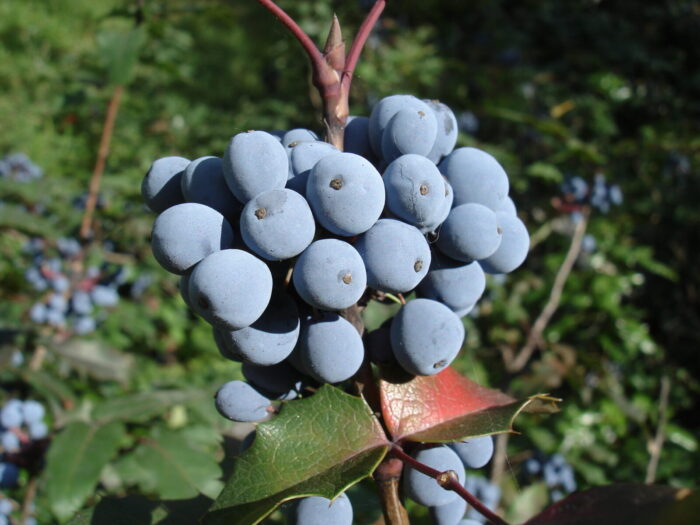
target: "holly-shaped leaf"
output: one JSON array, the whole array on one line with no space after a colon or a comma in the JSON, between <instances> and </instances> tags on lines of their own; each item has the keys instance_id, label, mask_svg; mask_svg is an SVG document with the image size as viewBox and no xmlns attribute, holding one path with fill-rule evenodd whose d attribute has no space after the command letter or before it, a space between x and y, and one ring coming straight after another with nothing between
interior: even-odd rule
<instances>
[{"instance_id":1,"label":"holly-shaped leaf","mask_svg":"<svg viewBox=\"0 0 700 525\"><path fill-rule=\"evenodd\" d=\"M513 420L522 410L538 401L555 401L545 396L535 396L520 402L499 391L481 386L449 367L434 376L408 376L394 372L391 377L386 373L380 381L381 409L385 424L395 441L437 442L450 442L478 436L512 431Z\"/></svg>"},{"instance_id":2,"label":"holly-shaped leaf","mask_svg":"<svg viewBox=\"0 0 700 525\"><path fill-rule=\"evenodd\" d=\"M332 498L371 474L385 455L390 445L379 422L363 399L349 395L330 385L324 385L311 397L284 404L280 413L269 421L258 425L255 439L251 447L235 461L233 473L221 494L204 520L205 524L250 525L258 523L273 511L282 502L303 496L314 495Z\"/></svg>"},{"instance_id":3,"label":"holly-shaped leaf","mask_svg":"<svg viewBox=\"0 0 700 525\"><path fill-rule=\"evenodd\" d=\"M689 490L669 487L637 484L618 484L608 486L598 487L573 494L561 500L530 520L524 525L618 525L623 524L646 525L683 525L697 523L700 512L700 494Z\"/></svg>"},{"instance_id":4,"label":"holly-shaped leaf","mask_svg":"<svg viewBox=\"0 0 700 525\"><path fill-rule=\"evenodd\" d=\"M48 453L45 474L46 493L51 510L60 519L64 520L73 514L93 492L103 467L111 460L116 453L125 434L125 428L121 423L115 422L105 425L92 425L82 422L76 422L68 425L53 441Z\"/></svg>"}]
</instances>

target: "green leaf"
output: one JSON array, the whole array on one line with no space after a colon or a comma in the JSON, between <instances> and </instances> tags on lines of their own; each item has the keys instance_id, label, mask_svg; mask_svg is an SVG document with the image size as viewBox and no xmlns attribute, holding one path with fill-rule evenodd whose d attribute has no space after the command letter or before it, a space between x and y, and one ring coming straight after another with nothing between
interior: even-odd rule
<instances>
[{"instance_id":1,"label":"green leaf","mask_svg":"<svg viewBox=\"0 0 700 525\"><path fill-rule=\"evenodd\" d=\"M212 454L201 450L190 443L182 433L167 431L156 427L149 437L144 439L133 452L122 459L116 466L118 472L127 483L138 485L143 491L157 494L164 499L181 499L194 497L202 493L212 498L216 496L222 488L220 468Z\"/></svg>"},{"instance_id":2,"label":"green leaf","mask_svg":"<svg viewBox=\"0 0 700 525\"><path fill-rule=\"evenodd\" d=\"M117 350L108 348L95 341L72 339L65 343L56 346L52 349L74 368L84 372L100 380L112 380L124 382L128 379L133 363L132 357Z\"/></svg>"},{"instance_id":3,"label":"green leaf","mask_svg":"<svg viewBox=\"0 0 700 525\"><path fill-rule=\"evenodd\" d=\"M82 422L76 422L68 425L54 440L49 449L45 474L46 478L46 492L52 512L60 519L67 519L79 508L92 493L103 468L115 456L125 432L123 425L117 422L102 426L92 425Z\"/></svg>"},{"instance_id":4,"label":"green leaf","mask_svg":"<svg viewBox=\"0 0 700 525\"><path fill-rule=\"evenodd\" d=\"M530 520L524 525L616 525L623 524L646 525L683 525L696 523L700 509L700 495L687 489L678 489L669 487L637 484L615 484L591 489L573 494L561 500Z\"/></svg>"},{"instance_id":5,"label":"green leaf","mask_svg":"<svg viewBox=\"0 0 700 525\"><path fill-rule=\"evenodd\" d=\"M133 70L138 60L138 56L141 48L145 41L145 33L143 27L137 27L127 31L105 31L97 35L97 46L99 50L101 59L108 73L110 83L115 84L127 84L133 75Z\"/></svg>"},{"instance_id":6,"label":"green leaf","mask_svg":"<svg viewBox=\"0 0 700 525\"><path fill-rule=\"evenodd\" d=\"M268 515L282 502L303 496L314 495L332 498L370 474L386 454L389 444L380 424L364 400L347 394L330 385L324 385L312 397L285 404L279 414L269 421L259 424L253 445L235 462L232 475L204 522L210 525L256 525Z\"/></svg>"},{"instance_id":7,"label":"green leaf","mask_svg":"<svg viewBox=\"0 0 700 525\"><path fill-rule=\"evenodd\" d=\"M145 392L111 399L95 407L93 411L97 421L104 423L114 421L137 422L144 422L154 417L161 415L171 406L196 402L210 396L211 392L203 390L165 390L163 391Z\"/></svg>"},{"instance_id":8,"label":"green leaf","mask_svg":"<svg viewBox=\"0 0 700 525\"><path fill-rule=\"evenodd\" d=\"M95 506L79 512L67 525L193 525L203 515L212 500L202 497L193 499L162 502L145 498L147 497L133 495L119 498L115 497L106 497L99 501Z\"/></svg>"},{"instance_id":9,"label":"green leaf","mask_svg":"<svg viewBox=\"0 0 700 525\"><path fill-rule=\"evenodd\" d=\"M526 174L531 177L558 183L563 181L563 175L559 169L555 165L544 162L536 162L527 167Z\"/></svg>"}]
</instances>

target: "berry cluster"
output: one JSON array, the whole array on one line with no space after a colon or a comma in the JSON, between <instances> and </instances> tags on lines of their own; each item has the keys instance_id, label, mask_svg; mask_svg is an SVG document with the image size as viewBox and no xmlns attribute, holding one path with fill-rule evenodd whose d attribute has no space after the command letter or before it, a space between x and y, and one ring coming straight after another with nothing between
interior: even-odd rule
<instances>
[{"instance_id":1,"label":"berry cluster","mask_svg":"<svg viewBox=\"0 0 700 525\"><path fill-rule=\"evenodd\" d=\"M557 501L577 489L573 467L567 463L564 457L560 454L554 454L548 457L540 454L538 454L525 461L524 466L525 473L531 478L541 477L550 490L550 496L553 501Z\"/></svg>"},{"instance_id":2,"label":"berry cluster","mask_svg":"<svg viewBox=\"0 0 700 525\"><path fill-rule=\"evenodd\" d=\"M580 176L569 177L562 183L561 190L564 196L565 208L572 213L572 218L576 223L580 218L580 207L586 204L588 204L602 213L608 213L612 205L622 205L623 195L620 186L608 184L603 174L599 173L595 174L593 183L590 185Z\"/></svg>"},{"instance_id":3,"label":"berry cluster","mask_svg":"<svg viewBox=\"0 0 700 525\"><path fill-rule=\"evenodd\" d=\"M0 178L13 180L19 182L25 183L42 177L43 170L31 161L27 155L23 153L12 153L0 160Z\"/></svg>"},{"instance_id":4,"label":"berry cluster","mask_svg":"<svg viewBox=\"0 0 700 525\"><path fill-rule=\"evenodd\" d=\"M29 311L29 318L35 323L48 325L61 330L68 328L77 334L86 334L95 330L99 316L105 308L115 307L119 300L118 287L126 282L126 268L105 263L101 267L89 266L84 271L81 257L82 247L76 239L68 238L61 238L56 241L55 246L40 238L34 238L25 244L24 251L32 258L32 263L25 272L25 277L35 290L44 293L42 299L34 304Z\"/></svg>"},{"instance_id":5,"label":"berry cluster","mask_svg":"<svg viewBox=\"0 0 700 525\"><path fill-rule=\"evenodd\" d=\"M223 357L243 363L242 371L247 381L229 381L218 390L215 404L222 415L234 421L258 422L273 413L272 400L292 400L309 383L339 383L352 377L364 362L366 350L373 362L395 362L412 375L433 375L448 367L462 346L466 334L461 318L474 308L485 289L485 273L508 273L522 264L529 249L529 236L509 196L509 178L494 157L473 147L455 148L459 123L447 105L406 95L394 95L380 100L369 117L348 117L343 152L320 140L314 132L304 129L277 132L251 131L235 134L221 157L211 156L190 160L178 156L156 159L143 180L141 191L146 203L156 214L151 240L154 256L166 270L181 276L180 291L188 306L212 325L214 338ZM394 318L365 341L342 313L372 299L393 299L404 304ZM418 298L405 302L403 295L415 291Z\"/></svg>"},{"instance_id":6,"label":"berry cluster","mask_svg":"<svg viewBox=\"0 0 700 525\"><path fill-rule=\"evenodd\" d=\"M10 488L17 484L19 476L19 465L23 464L21 457L23 453L30 451L34 442L45 439L48 434L48 427L45 421L45 407L36 400L27 400L23 401L14 398L7 401L0 410L0 446L3 452L0 458L0 488Z\"/></svg>"}]
</instances>

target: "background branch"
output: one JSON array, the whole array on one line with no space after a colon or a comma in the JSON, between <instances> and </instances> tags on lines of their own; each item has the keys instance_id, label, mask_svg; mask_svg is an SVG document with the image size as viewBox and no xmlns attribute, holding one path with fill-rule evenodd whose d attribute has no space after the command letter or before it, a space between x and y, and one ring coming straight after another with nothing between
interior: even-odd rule
<instances>
[{"instance_id":1,"label":"background branch","mask_svg":"<svg viewBox=\"0 0 700 525\"><path fill-rule=\"evenodd\" d=\"M654 483L661 454L666 435L665 432L668 416L668 405L670 390L670 380L668 376L661 377L661 384L659 406L659 418L656 435L654 439L649 445L650 457L646 472L645 483L650 484Z\"/></svg>"},{"instance_id":2,"label":"background branch","mask_svg":"<svg viewBox=\"0 0 700 525\"><path fill-rule=\"evenodd\" d=\"M557 273L547 303L533 325L525 344L512 361L504 362L509 373L516 373L523 369L529 360L537 346L541 344L544 331L559 306L563 290L580 252L582 243L586 230L590 212L589 208L583 208L580 221L576 225L570 246L564 260Z\"/></svg>"}]
</instances>

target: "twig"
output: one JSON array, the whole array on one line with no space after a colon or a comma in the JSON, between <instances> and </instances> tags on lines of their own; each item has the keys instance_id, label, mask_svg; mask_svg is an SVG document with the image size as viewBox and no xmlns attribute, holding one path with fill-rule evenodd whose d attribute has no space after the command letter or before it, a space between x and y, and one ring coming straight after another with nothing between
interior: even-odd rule
<instances>
[{"instance_id":1,"label":"twig","mask_svg":"<svg viewBox=\"0 0 700 525\"><path fill-rule=\"evenodd\" d=\"M373 474L374 481L377 486L385 522L386 525L410 525L408 514L399 497L399 487L403 464L402 460L395 458L386 458L378 467Z\"/></svg>"},{"instance_id":2,"label":"twig","mask_svg":"<svg viewBox=\"0 0 700 525\"><path fill-rule=\"evenodd\" d=\"M358 31L348 54L342 77L342 83L345 91L349 92L355 68L362 50L370 34L373 27L376 23L385 7L387 1L383 0L377 0L360 27Z\"/></svg>"},{"instance_id":3,"label":"twig","mask_svg":"<svg viewBox=\"0 0 700 525\"><path fill-rule=\"evenodd\" d=\"M323 62L323 56L311 39L301 28L283 9L278 6L271 0L256 0L262 5L276 16L289 30L302 46L312 63L317 67Z\"/></svg>"},{"instance_id":4,"label":"twig","mask_svg":"<svg viewBox=\"0 0 700 525\"><path fill-rule=\"evenodd\" d=\"M109 151L111 139L118 110L124 89L124 85L117 85L115 88L110 100L102 131L98 154L89 185L89 191L85 207L85 210L80 229L80 236L83 240L87 240L91 237L92 223L97 202L99 189L106 161Z\"/></svg>"},{"instance_id":5,"label":"twig","mask_svg":"<svg viewBox=\"0 0 700 525\"><path fill-rule=\"evenodd\" d=\"M580 221L576 225L573 237L567 253L563 262L556 275L547 303L533 325L525 344L511 362L504 362L509 373L517 373L524 368L538 345L542 343L542 335L559 305L564 287L580 252L583 239L587 226L589 210L584 208Z\"/></svg>"},{"instance_id":6,"label":"twig","mask_svg":"<svg viewBox=\"0 0 700 525\"><path fill-rule=\"evenodd\" d=\"M503 475L507 458L507 448L510 435L508 432L495 436L495 450L491 468L491 474L490 478L492 483L497 484L499 483Z\"/></svg>"},{"instance_id":7,"label":"twig","mask_svg":"<svg viewBox=\"0 0 700 525\"><path fill-rule=\"evenodd\" d=\"M646 472L645 483L650 484L654 483L661 454L666 435L665 432L668 416L668 405L670 390L670 380L668 376L661 377L661 384L659 406L659 419L656 434L654 440L648 445L650 457Z\"/></svg>"},{"instance_id":8,"label":"twig","mask_svg":"<svg viewBox=\"0 0 700 525\"><path fill-rule=\"evenodd\" d=\"M476 510L486 518L488 522L494 525L508 525L508 523L489 509L479 500L462 486L455 472L453 470L442 472L432 468L416 460L412 457L404 452L402 448L397 445L393 445L391 450L392 454L411 467L428 476L434 478L441 487L445 489L454 491Z\"/></svg>"},{"instance_id":9,"label":"twig","mask_svg":"<svg viewBox=\"0 0 700 525\"><path fill-rule=\"evenodd\" d=\"M365 19L358 32L349 53L346 58L340 26L336 17L334 16L323 54L316 46L310 38L288 14L271 0L256 0L264 7L281 20L303 47L311 62L312 70L312 82L318 91L323 102L323 119L326 129L326 141L342 151L344 140L344 130L349 111L348 97L352 76L360 54L368 36L386 4L386 0L378 0Z\"/></svg>"},{"instance_id":10,"label":"twig","mask_svg":"<svg viewBox=\"0 0 700 525\"><path fill-rule=\"evenodd\" d=\"M31 516L33 503L36 495L38 478L36 474L32 474L27 484L26 490L22 504L21 513L21 519L20 521L21 525L26 525L28 522L28 518Z\"/></svg>"}]
</instances>

